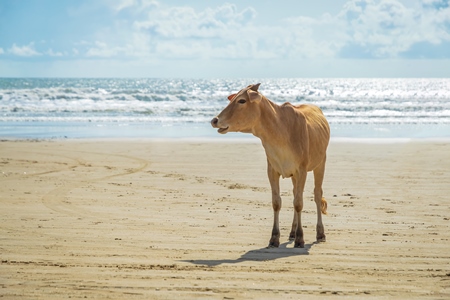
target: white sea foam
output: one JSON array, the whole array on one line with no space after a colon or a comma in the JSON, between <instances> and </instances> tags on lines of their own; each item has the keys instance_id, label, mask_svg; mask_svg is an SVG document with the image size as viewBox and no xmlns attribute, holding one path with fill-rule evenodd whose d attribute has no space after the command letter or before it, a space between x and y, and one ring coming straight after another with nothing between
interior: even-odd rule
<instances>
[{"instance_id":1,"label":"white sea foam","mask_svg":"<svg viewBox=\"0 0 450 300\"><path fill-rule=\"evenodd\" d=\"M129 124L133 123L160 124L205 124L228 104L227 96L252 83L261 82L260 92L276 103L290 102L294 104L313 103L322 108L331 125L349 125L372 124L374 129L378 125L400 125L417 124L450 126L450 79L260 79L230 80L222 79L208 80L196 79L13 79L2 78L0 82L0 122L84 122Z\"/></svg>"}]
</instances>

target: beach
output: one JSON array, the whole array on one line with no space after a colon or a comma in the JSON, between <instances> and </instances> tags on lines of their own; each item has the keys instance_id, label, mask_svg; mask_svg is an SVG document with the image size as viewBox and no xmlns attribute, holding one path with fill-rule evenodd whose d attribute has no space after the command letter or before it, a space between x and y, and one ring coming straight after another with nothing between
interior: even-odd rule
<instances>
[{"instance_id":1,"label":"beach","mask_svg":"<svg viewBox=\"0 0 450 300\"><path fill-rule=\"evenodd\" d=\"M450 142L422 140L399 142L379 142L331 141L323 191L328 203L328 215L323 217L327 242L315 243L316 210L313 200L313 179L309 173L304 195L305 203L302 218L306 247L296 250L288 239L293 214L291 180L281 180L283 207L280 215L281 243L280 248L268 249L273 217L270 188L266 174L266 157L258 139L217 141L211 142L206 139L117 139L19 140L9 139L0 141L0 257L0 297L7 299L52 299L83 298L112 299L288 299L329 297L388 299L448 299L450 295Z\"/></svg>"}]
</instances>

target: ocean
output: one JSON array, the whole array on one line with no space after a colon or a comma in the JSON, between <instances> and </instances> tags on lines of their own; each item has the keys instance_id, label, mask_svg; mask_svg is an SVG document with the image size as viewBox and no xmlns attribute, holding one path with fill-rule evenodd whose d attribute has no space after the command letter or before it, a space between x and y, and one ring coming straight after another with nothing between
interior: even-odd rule
<instances>
[{"instance_id":1,"label":"ocean","mask_svg":"<svg viewBox=\"0 0 450 300\"><path fill-rule=\"evenodd\" d=\"M310 79L296 78L274 79L156 79L86 78L0 78L0 138L35 138L39 139L66 138L204 138L208 139L239 138L248 138L252 135L231 132L225 136L220 135L208 124L228 103L227 96L250 84L261 82L260 92L275 103L289 102L293 104L312 103L320 107L330 123L332 138L369 139L405 139L450 138L450 78L413 79L391 78L369 79Z\"/></svg>"}]
</instances>

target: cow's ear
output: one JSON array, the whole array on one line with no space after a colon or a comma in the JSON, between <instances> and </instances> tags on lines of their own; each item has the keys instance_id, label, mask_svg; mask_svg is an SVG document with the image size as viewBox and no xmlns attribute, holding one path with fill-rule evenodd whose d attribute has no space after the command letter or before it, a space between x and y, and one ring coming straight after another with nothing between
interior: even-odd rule
<instances>
[{"instance_id":1,"label":"cow's ear","mask_svg":"<svg viewBox=\"0 0 450 300\"><path fill-rule=\"evenodd\" d=\"M251 102L260 101L261 99L261 94L257 92L252 90L253 89L249 89L248 91L247 89L247 94L250 101Z\"/></svg>"},{"instance_id":2,"label":"cow's ear","mask_svg":"<svg viewBox=\"0 0 450 300\"><path fill-rule=\"evenodd\" d=\"M237 94L232 94L228 96L228 100L231 101L236 95Z\"/></svg>"},{"instance_id":3,"label":"cow's ear","mask_svg":"<svg viewBox=\"0 0 450 300\"><path fill-rule=\"evenodd\" d=\"M256 92L257 92L259 87L261 83L256 83L258 84L250 85L249 87L250 89Z\"/></svg>"}]
</instances>

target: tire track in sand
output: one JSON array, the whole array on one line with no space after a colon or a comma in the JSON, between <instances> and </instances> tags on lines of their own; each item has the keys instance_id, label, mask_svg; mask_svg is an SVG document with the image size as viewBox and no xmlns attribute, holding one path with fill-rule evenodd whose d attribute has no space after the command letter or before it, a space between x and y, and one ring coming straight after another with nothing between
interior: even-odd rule
<instances>
[{"instance_id":1,"label":"tire track in sand","mask_svg":"<svg viewBox=\"0 0 450 300\"><path fill-rule=\"evenodd\" d=\"M98 178L86 178L75 181L70 181L52 190L42 197L41 202L47 207L53 211L63 214L76 217L93 217L98 218L101 213L90 211L76 206L66 200L65 201L67 195L71 190L82 187L82 186L114 178L135 174L144 170L148 166L149 162L143 159L127 155L106 153L100 153L80 151L73 151L73 153L87 153L101 156L102 157L108 156L109 157L113 156L127 159L138 163L138 166L133 168L126 168L122 172ZM71 158L77 162L77 165L74 170L79 167L91 167L90 163L78 158Z\"/></svg>"},{"instance_id":2,"label":"tire track in sand","mask_svg":"<svg viewBox=\"0 0 450 300\"><path fill-rule=\"evenodd\" d=\"M1 178L3 182L7 181L16 180L19 178L18 177L27 179L41 176L70 170L75 168L80 164L79 160L73 158L68 156L55 154L53 156L67 159L73 161L72 165L66 162L51 161L51 163L58 165L64 165L60 168L55 168L50 170L34 173L4 173L5 177ZM8 162L12 161L15 162L19 162L29 164L39 164L40 162L35 160L27 159L4 158L2 159ZM38 154L43 156L48 157L48 153L43 152L31 151L21 151L20 149L19 153L30 153L34 155Z\"/></svg>"}]
</instances>

